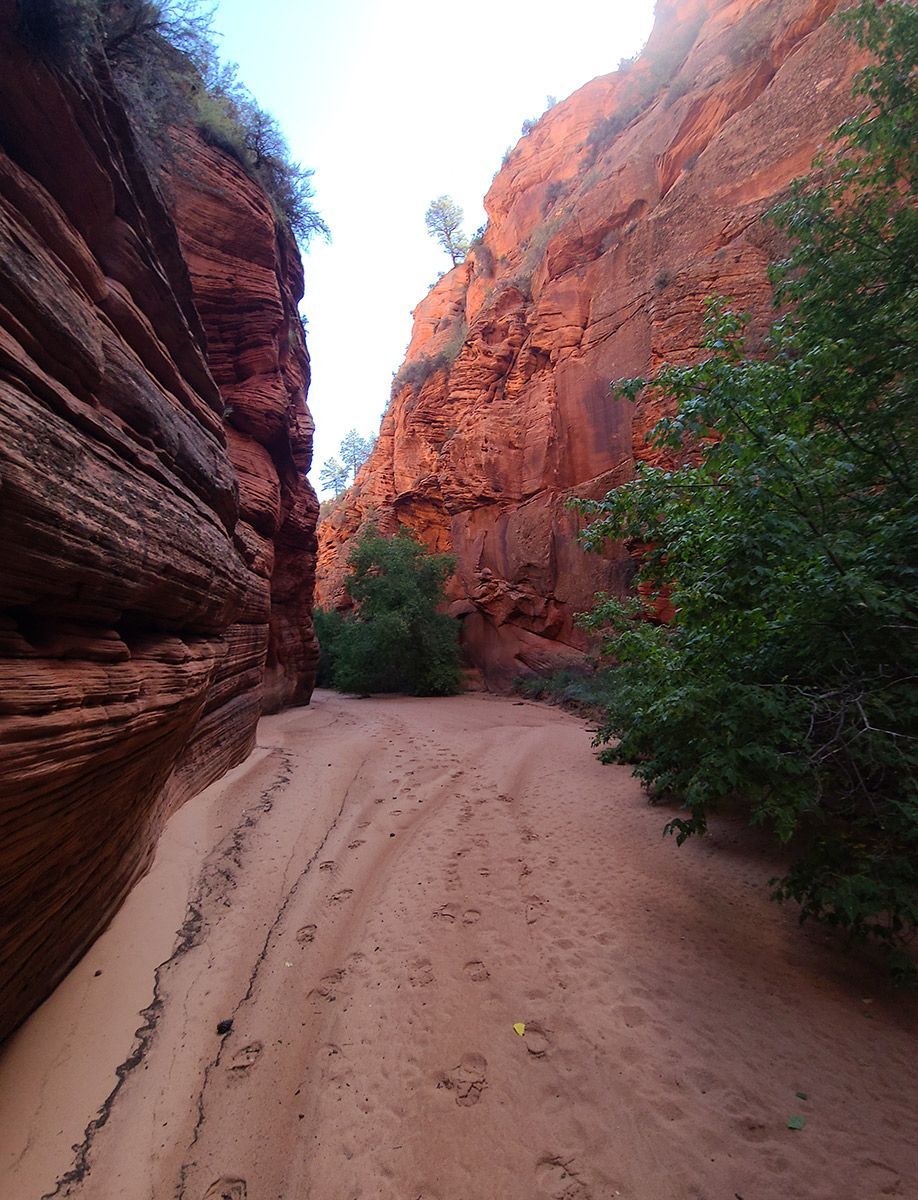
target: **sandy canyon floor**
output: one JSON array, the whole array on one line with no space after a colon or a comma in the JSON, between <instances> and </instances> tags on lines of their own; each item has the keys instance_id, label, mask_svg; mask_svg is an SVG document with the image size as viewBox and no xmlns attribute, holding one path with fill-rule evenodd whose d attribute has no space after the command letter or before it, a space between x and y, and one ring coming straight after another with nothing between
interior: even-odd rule
<instances>
[{"instance_id":1,"label":"sandy canyon floor","mask_svg":"<svg viewBox=\"0 0 918 1200\"><path fill-rule=\"evenodd\" d=\"M667 814L648 806L627 771L596 763L585 722L548 707L474 694L444 700L350 699L319 692L311 707L263 720L254 756L172 818L153 867L99 943L8 1045L0 1059L3 1200L35 1200L44 1194L111 1200L537 1200L863 1200L918 1196L915 1003L893 995L874 971L845 959L823 933L809 933L766 897L774 865L748 835L724 823L708 841L678 849L659 835Z\"/></svg>"}]
</instances>

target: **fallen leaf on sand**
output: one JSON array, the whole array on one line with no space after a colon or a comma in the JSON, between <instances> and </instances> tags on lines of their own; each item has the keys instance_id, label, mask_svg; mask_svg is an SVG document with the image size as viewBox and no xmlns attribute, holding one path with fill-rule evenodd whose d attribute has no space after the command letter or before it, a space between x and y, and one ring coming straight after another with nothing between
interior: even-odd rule
<instances>
[{"instance_id":1,"label":"fallen leaf on sand","mask_svg":"<svg viewBox=\"0 0 918 1200\"><path fill-rule=\"evenodd\" d=\"M519 1037L523 1037L525 1033L526 1024L522 1022L518 1022L513 1024L513 1028Z\"/></svg>"},{"instance_id":2,"label":"fallen leaf on sand","mask_svg":"<svg viewBox=\"0 0 918 1200\"><path fill-rule=\"evenodd\" d=\"M787 1128L794 1130L802 1130L806 1124L806 1118L798 1115L788 1117L787 1122Z\"/></svg>"}]
</instances>

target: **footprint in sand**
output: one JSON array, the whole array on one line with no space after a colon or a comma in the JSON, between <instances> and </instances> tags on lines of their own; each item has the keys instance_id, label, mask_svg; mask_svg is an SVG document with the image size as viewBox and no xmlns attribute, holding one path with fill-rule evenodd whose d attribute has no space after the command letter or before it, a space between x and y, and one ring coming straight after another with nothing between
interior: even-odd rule
<instances>
[{"instance_id":1,"label":"footprint in sand","mask_svg":"<svg viewBox=\"0 0 918 1200\"><path fill-rule=\"evenodd\" d=\"M229 1068L233 1072L242 1072L247 1070L253 1066L262 1052L263 1046L260 1041L254 1041L235 1053Z\"/></svg>"},{"instance_id":2,"label":"footprint in sand","mask_svg":"<svg viewBox=\"0 0 918 1200\"><path fill-rule=\"evenodd\" d=\"M465 926L476 924L480 920L481 914L479 910L473 909L467 909L462 916L462 921Z\"/></svg>"},{"instance_id":3,"label":"footprint in sand","mask_svg":"<svg viewBox=\"0 0 918 1200\"><path fill-rule=\"evenodd\" d=\"M536 842L539 840L539 836L535 831L527 826L523 827L522 837L524 842Z\"/></svg>"},{"instance_id":4,"label":"footprint in sand","mask_svg":"<svg viewBox=\"0 0 918 1200\"><path fill-rule=\"evenodd\" d=\"M639 1006L621 1006L614 1010L628 1028L638 1028L648 1023L650 1018L647 1012Z\"/></svg>"},{"instance_id":5,"label":"footprint in sand","mask_svg":"<svg viewBox=\"0 0 918 1200\"><path fill-rule=\"evenodd\" d=\"M317 932L317 926L314 924L309 924L302 927L297 931L296 938L300 944L308 944L313 942Z\"/></svg>"},{"instance_id":6,"label":"footprint in sand","mask_svg":"<svg viewBox=\"0 0 918 1200\"><path fill-rule=\"evenodd\" d=\"M543 1158L538 1162L535 1173L537 1185L541 1194L555 1200L591 1200L591 1194L580 1180L577 1172L574 1168L572 1159L565 1161L557 1156Z\"/></svg>"},{"instance_id":7,"label":"footprint in sand","mask_svg":"<svg viewBox=\"0 0 918 1200\"><path fill-rule=\"evenodd\" d=\"M318 986L315 990L316 994L327 1001L332 1002L337 999L337 992L347 972L342 968L337 969L322 977Z\"/></svg>"},{"instance_id":8,"label":"footprint in sand","mask_svg":"<svg viewBox=\"0 0 918 1200\"><path fill-rule=\"evenodd\" d=\"M356 839L347 844L347 848L350 850L354 850L365 844L364 839Z\"/></svg>"},{"instance_id":9,"label":"footprint in sand","mask_svg":"<svg viewBox=\"0 0 918 1200\"><path fill-rule=\"evenodd\" d=\"M419 987L428 985L434 981L434 977L432 965L429 959L421 958L416 960L410 965L409 976L409 982L415 987Z\"/></svg>"},{"instance_id":10,"label":"footprint in sand","mask_svg":"<svg viewBox=\"0 0 918 1200\"><path fill-rule=\"evenodd\" d=\"M480 1101L483 1090L487 1087L486 1073L487 1061L481 1054L466 1054L458 1066L448 1073L441 1074L436 1086L454 1092L457 1105L465 1107L476 1105Z\"/></svg>"},{"instance_id":11,"label":"footprint in sand","mask_svg":"<svg viewBox=\"0 0 918 1200\"><path fill-rule=\"evenodd\" d=\"M483 982L489 978L489 972L481 961L475 960L466 963L463 968L464 972L471 981L478 982Z\"/></svg>"},{"instance_id":12,"label":"footprint in sand","mask_svg":"<svg viewBox=\"0 0 918 1200\"><path fill-rule=\"evenodd\" d=\"M246 1200L247 1193L246 1182L239 1178L223 1177L212 1184L203 1196L203 1200Z\"/></svg>"},{"instance_id":13,"label":"footprint in sand","mask_svg":"<svg viewBox=\"0 0 918 1200\"><path fill-rule=\"evenodd\" d=\"M549 1032L539 1022L526 1022L523 1042L528 1053L535 1058L542 1058L553 1046L553 1039Z\"/></svg>"},{"instance_id":14,"label":"footprint in sand","mask_svg":"<svg viewBox=\"0 0 918 1200\"><path fill-rule=\"evenodd\" d=\"M370 969L370 965L366 955L359 951L355 951L348 956L346 963L345 970L353 975L366 976Z\"/></svg>"},{"instance_id":15,"label":"footprint in sand","mask_svg":"<svg viewBox=\"0 0 918 1200\"><path fill-rule=\"evenodd\" d=\"M526 923L530 925L534 924L540 919L545 903L539 896L530 896L525 898L525 913Z\"/></svg>"},{"instance_id":16,"label":"footprint in sand","mask_svg":"<svg viewBox=\"0 0 918 1200\"><path fill-rule=\"evenodd\" d=\"M333 871L335 867L335 863L334 860L327 860L320 863L319 869L323 871Z\"/></svg>"},{"instance_id":17,"label":"footprint in sand","mask_svg":"<svg viewBox=\"0 0 918 1200\"><path fill-rule=\"evenodd\" d=\"M330 905L335 905L343 903L353 894L353 889L343 889L330 896L327 902Z\"/></svg>"},{"instance_id":18,"label":"footprint in sand","mask_svg":"<svg viewBox=\"0 0 918 1200\"><path fill-rule=\"evenodd\" d=\"M445 904L433 912L432 917L438 919L451 923L455 921L459 914L458 906L453 904Z\"/></svg>"}]
</instances>

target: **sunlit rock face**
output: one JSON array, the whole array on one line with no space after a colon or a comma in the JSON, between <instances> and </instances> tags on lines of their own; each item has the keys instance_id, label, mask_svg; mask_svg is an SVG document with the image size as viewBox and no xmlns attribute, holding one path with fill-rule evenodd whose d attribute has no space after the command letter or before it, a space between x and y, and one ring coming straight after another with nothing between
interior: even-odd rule
<instances>
[{"instance_id":1,"label":"sunlit rock face","mask_svg":"<svg viewBox=\"0 0 918 1200\"><path fill-rule=\"evenodd\" d=\"M76 81L28 57L15 36L15 4L0 0L0 759L0 1039L34 1007L102 929L151 857L163 820L178 804L249 754L260 712L309 699L317 657L311 619L317 504L304 475L311 457L312 423L305 402L310 366L295 306L303 283L295 244L277 222L268 199L236 163L189 132L176 132L174 158L154 186L103 63Z\"/></svg>"},{"instance_id":2,"label":"sunlit rock face","mask_svg":"<svg viewBox=\"0 0 918 1200\"><path fill-rule=\"evenodd\" d=\"M319 529L319 597L324 606L347 603L342 588L349 543L369 520L388 531L404 525L433 548L454 552L458 565L451 587L452 611L462 618L465 653L492 686L503 687L515 676L577 659L588 642L573 620L599 590L625 595L634 573L626 548L610 546L604 557L584 554L576 543L579 520L567 505L572 496L596 497L631 477L636 460L653 458L644 436L662 413L657 400L632 405L610 398L610 381L649 373L663 362L690 363L698 360L705 298L725 294L754 315L753 338L760 337L773 315L766 269L778 246L776 233L759 218L808 167L820 144L851 108L850 81L857 62L832 17L837 0L661 0L649 45L632 66L593 81L548 111L505 161L485 200L489 220L482 246L442 279L417 307L405 366L417 377L425 363L444 352L452 364L395 390L374 454Z\"/></svg>"}]
</instances>

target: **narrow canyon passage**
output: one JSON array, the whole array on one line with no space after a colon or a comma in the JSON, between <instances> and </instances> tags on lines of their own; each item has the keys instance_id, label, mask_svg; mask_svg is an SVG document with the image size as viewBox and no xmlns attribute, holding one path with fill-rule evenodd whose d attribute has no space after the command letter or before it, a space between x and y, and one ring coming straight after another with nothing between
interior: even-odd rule
<instances>
[{"instance_id":1,"label":"narrow canyon passage","mask_svg":"<svg viewBox=\"0 0 918 1200\"><path fill-rule=\"evenodd\" d=\"M648 807L627 771L597 764L583 720L537 704L477 694L444 699L351 699L319 691L311 706L262 720L255 755L176 814L144 887L154 899L128 905L58 993L15 1035L0 1061L6 1200L36 1200L42 1194L126 1200L300 1200L612 1200L857 1200L918 1194L918 1150L912 1137L915 1103L914 1008L766 899L772 867L748 840L725 825L705 842L678 850L659 836L666 813ZM115 1082L114 1066L124 1060L120 1083L74 1156L71 1148ZM143 1020L125 1008L137 987L148 1009L133 1055L130 1033ZM804 1130L786 1128L793 1113L807 1117Z\"/></svg>"}]
</instances>

